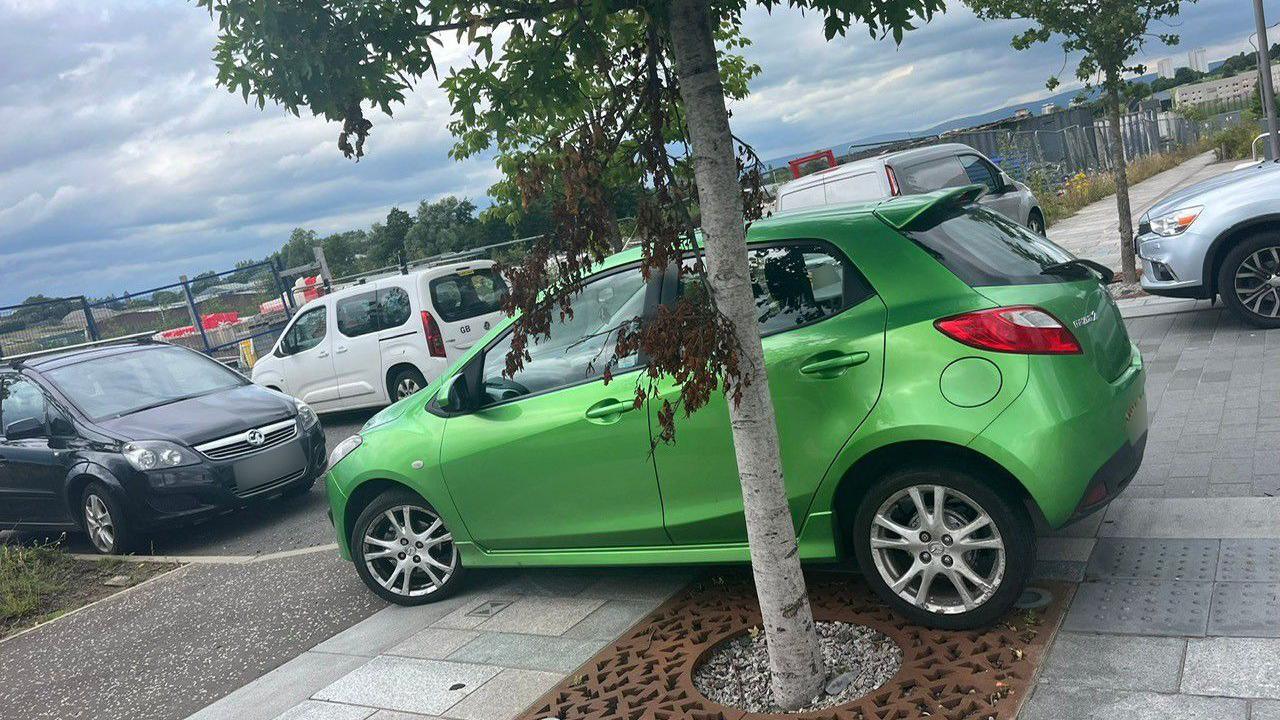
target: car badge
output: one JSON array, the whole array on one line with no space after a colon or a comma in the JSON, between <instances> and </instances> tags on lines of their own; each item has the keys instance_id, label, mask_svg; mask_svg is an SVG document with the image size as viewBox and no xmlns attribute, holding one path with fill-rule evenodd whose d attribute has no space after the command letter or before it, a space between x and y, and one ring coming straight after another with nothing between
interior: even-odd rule
<instances>
[{"instance_id":1,"label":"car badge","mask_svg":"<svg viewBox=\"0 0 1280 720\"><path fill-rule=\"evenodd\" d=\"M265 436L259 429L253 429L248 432L246 436L246 440L250 446L261 446L265 441Z\"/></svg>"},{"instance_id":2,"label":"car badge","mask_svg":"<svg viewBox=\"0 0 1280 720\"><path fill-rule=\"evenodd\" d=\"M1090 311L1090 312L1072 322L1073 326L1079 328L1098 320L1098 315L1096 311Z\"/></svg>"}]
</instances>

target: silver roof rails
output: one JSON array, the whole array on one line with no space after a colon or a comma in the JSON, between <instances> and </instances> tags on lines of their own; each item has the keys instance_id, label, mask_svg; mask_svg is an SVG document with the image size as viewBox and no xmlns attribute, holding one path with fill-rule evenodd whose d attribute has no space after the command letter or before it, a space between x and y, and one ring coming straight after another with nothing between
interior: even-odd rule
<instances>
[{"instance_id":1,"label":"silver roof rails","mask_svg":"<svg viewBox=\"0 0 1280 720\"><path fill-rule=\"evenodd\" d=\"M52 348L9 356L0 357L0 363L19 364L26 360L38 357L70 351L89 349L127 343L157 343L161 342L153 339L154 332L147 331L108 339Z\"/></svg>"}]
</instances>

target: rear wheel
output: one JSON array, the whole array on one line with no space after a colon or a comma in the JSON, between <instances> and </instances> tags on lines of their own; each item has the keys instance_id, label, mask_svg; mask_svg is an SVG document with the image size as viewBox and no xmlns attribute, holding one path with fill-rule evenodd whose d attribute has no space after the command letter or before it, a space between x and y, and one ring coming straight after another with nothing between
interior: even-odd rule
<instances>
[{"instance_id":1,"label":"rear wheel","mask_svg":"<svg viewBox=\"0 0 1280 720\"><path fill-rule=\"evenodd\" d=\"M92 482L85 488L81 498L81 520L86 533L95 551L102 554L125 554L131 550L134 539L131 524L122 508L100 482Z\"/></svg>"},{"instance_id":2,"label":"rear wheel","mask_svg":"<svg viewBox=\"0 0 1280 720\"><path fill-rule=\"evenodd\" d=\"M1044 219L1038 211L1033 211L1029 214L1027 225L1029 230L1042 237L1046 235L1046 229Z\"/></svg>"},{"instance_id":3,"label":"rear wheel","mask_svg":"<svg viewBox=\"0 0 1280 720\"><path fill-rule=\"evenodd\" d=\"M1001 496L979 478L962 471L941 467L923 467L899 470L878 481L864 497L853 522L855 552L864 577L890 606L916 624L945 629L964 629L988 625L1003 616L1021 594L1035 557L1035 540L1031 523L1024 509Z\"/></svg>"},{"instance_id":4,"label":"rear wheel","mask_svg":"<svg viewBox=\"0 0 1280 720\"><path fill-rule=\"evenodd\" d=\"M392 489L377 497L361 512L352 530L351 554L358 573L369 589L387 601L406 606L420 605L442 599L453 593L459 584L463 568L449 528L431 506L420 497L406 489Z\"/></svg>"},{"instance_id":5,"label":"rear wheel","mask_svg":"<svg viewBox=\"0 0 1280 720\"><path fill-rule=\"evenodd\" d=\"M393 402L401 400L414 394L425 388L427 384L421 372L414 368L403 368L394 373L389 384L389 395Z\"/></svg>"},{"instance_id":6,"label":"rear wheel","mask_svg":"<svg viewBox=\"0 0 1280 720\"><path fill-rule=\"evenodd\" d=\"M1228 251L1218 271L1217 286L1224 303L1238 316L1245 321L1256 326L1270 328L1280 327L1280 232L1271 231L1251 236Z\"/></svg>"}]
</instances>

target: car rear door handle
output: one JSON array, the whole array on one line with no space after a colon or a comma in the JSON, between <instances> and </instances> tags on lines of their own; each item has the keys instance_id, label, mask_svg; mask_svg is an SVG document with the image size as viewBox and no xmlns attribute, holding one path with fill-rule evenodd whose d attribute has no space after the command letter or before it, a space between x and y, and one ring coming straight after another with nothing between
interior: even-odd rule
<instances>
[{"instance_id":1,"label":"car rear door handle","mask_svg":"<svg viewBox=\"0 0 1280 720\"><path fill-rule=\"evenodd\" d=\"M317 354L318 359L319 358L325 358L329 357L329 353L327 351L323 351Z\"/></svg>"},{"instance_id":2,"label":"car rear door handle","mask_svg":"<svg viewBox=\"0 0 1280 720\"><path fill-rule=\"evenodd\" d=\"M612 399L608 399L600 402L587 409L585 413L585 417L590 420L602 420L607 422L615 420L623 413L631 411L636 409L634 402L626 402Z\"/></svg>"},{"instance_id":3,"label":"car rear door handle","mask_svg":"<svg viewBox=\"0 0 1280 720\"><path fill-rule=\"evenodd\" d=\"M836 377L849 368L865 363L869 358L869 352L860 351L840 355L820 360L815 360L807 363L799 368L802 374L824 377Z\"/></svg>"},{"instance_id":4,"label":"car rear door handle","mask_svg":"<svg viewBox=\"0 0 1280 720\"><path fill-rule=\"evenodd\" d=\"M345 346L341 346L336 349L336 354L341 354L347 352L347 348Z\"/></svg>"}]
</instances>

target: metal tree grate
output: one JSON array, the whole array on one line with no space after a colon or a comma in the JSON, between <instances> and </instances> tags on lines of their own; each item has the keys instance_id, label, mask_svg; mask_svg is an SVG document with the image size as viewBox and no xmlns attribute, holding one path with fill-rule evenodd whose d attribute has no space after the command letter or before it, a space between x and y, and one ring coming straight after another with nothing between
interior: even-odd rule
<instances>
[{"instance_id":1,"label":"metal tree grate","mask_svg":"<svg viewBox=\"0 0 1280 720\"><path fill-rule=\"evenodd\" d=\"M557 718L561 720L783 720L903 720L926 717L949 720L1014 719L1064 611L1072 585L1049 582L1036 583L1054 597L1047 607L1016 611L987 630L957 632L934 630L912 625L890 610L854 575L812 574L808 583L816 621L846 621L868 626L892 638L903 650L903 667L886 684L858 700L833 708L797 714L758 714L718 705L703 697L692 685L692 674L702 657L717 645L761 623L754 589L745 573L722 581L697 583L667 602L537 701L520 719Z\"/></svg>"}]
</instances>

